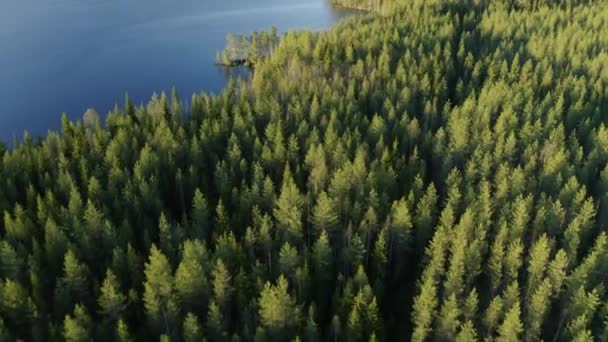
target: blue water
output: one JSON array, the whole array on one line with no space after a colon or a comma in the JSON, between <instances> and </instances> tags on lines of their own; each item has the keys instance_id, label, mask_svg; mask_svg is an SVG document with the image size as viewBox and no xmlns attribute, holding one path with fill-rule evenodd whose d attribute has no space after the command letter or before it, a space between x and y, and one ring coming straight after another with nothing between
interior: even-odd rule
<instances>
[{"instance_id":1,"label":"blue water","mask_svg":"<svg viewBox=\"0 0 608 342\"><path fill-rule=\"evenodd\" d=\"M217 93L224 87L226 80L224 71L213 64L216 52L224 47L226 34L268 29L270 25L276 26L280 32L293 29L326 29L343 17L349 15L348 11L333 9L328 0L113 0L0 0L0 141L10 142L15 137L21 137L26 130L33 135L45 135L47 131L59 129L61 113L66 112L71 119L79 119L87 108L95 108L101 115L111 110L116 102L122 103L127 92L136 104L147 101L154 92L169 91L174 85L183 99L189 99L191 94L202 90Z\"/></svg>"}]
</instances>

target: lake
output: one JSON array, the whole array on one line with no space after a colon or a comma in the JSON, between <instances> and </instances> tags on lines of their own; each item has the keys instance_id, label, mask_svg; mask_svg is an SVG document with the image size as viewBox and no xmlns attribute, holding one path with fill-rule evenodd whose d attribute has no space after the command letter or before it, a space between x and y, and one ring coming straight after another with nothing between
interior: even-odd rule
<instances>
[{"instance_id":1,"label":"lake","mask_svg":"<svg viewBox=\"0 0 608 342\"><path fill-rule=\"evenodd\" d=\"M189 99L192 93L202 91L218 93L226 83L225 72L214 64L216 52L224 48L226 35L230 32L242 34L257 30L266 30L273 24L281 32L293 29L325 29L353 12L332 7L327 0L124 0L0 0L0 140L10 143L14 136L21 137L25 129L33 135L44 135L49 130L59 130L61 113L66 112L71 119L79 119L87 108L94 108L101 114L107 113L117 102L122 104L126 93L138 104L146 102L154 92L169 91L174 85L182 99Z\"/></svg>"}]
</instances>

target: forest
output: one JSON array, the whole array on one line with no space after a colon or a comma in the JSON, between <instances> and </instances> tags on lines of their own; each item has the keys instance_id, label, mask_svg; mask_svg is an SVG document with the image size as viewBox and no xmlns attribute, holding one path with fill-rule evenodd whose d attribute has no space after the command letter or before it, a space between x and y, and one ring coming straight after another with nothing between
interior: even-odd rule
<instances>
[{"instance_id":1,"label":"forest","mask_svg":"<svg viewBox=\"0 0 608 342\"><path fill-rule=\"evenodd\" d=\"M175 91L153 95L147 104L136 105L128 97L102 120L92 109L75 123L62 116L62 129L43 138L25 137L0 153L0 341L436 341L608 341L608 1L439 0L385 0L372 6L384 9L352 17L325 32L293 31L282 35L272 52L259 57L250 80L232 80L220 95L195 94L185 101Z\"/></svg>"}]
</instances>

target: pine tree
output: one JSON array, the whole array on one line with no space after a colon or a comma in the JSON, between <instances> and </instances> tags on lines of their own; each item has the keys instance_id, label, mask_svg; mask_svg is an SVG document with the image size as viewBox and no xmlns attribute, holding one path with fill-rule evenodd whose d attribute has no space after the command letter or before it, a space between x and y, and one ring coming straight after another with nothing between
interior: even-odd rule
<instances>
[{"instance_id":1,"label":"pine tree","mask_svg":"<svg viewBox=\"0 0 608 342\"><path fill-rule=\"evenodd\" d=\"M4 211L4 217L5 237L10 241L27 241L29 237L32 233L33 225L30 219L26 215L26 213L22 205L16 204L13 211L14 215L11 215L9 211Z\"/></svg>"},{"instance_id":2,"label":"pine tree","mask_svg":"<svg viewBox=\"0 0 608 342\"><path fill-rule=\"evenodd\" d=\"M318 194L324 188L329 176L329 172L326 160L325 152L322 145L315 146L311 146L306 156L305 162L310 170L309 184L312 194ZM311 105L311 118L315 117L318 113L318 100L315 96Z\"/></svg>"},{"instance_id":3,"label":"pine tree","mask_svg":"<svg viewBox=\"0 0 608 342\"><path fill-rule=\"evenodd\" d=\"M297 250L287 242L282 246L282 247L279 253L279 271L284 275L290 279L295 279L295 270L299 263L299 258Z\"/></svg>"},{"instance_id":4,"label":"pine tree","mask_svg":"<svg viewBox=\"0 0 608 342\"><path fill-rule=\"evenodd\" d=\"M390 233L395 245L395 255L400 258L396 260L400 260L404 253L411 245L411 238L413 225L410 210L407 202L404 198L399 201L395 201L391 207L390 222Z\"/></svg>"},{"instance_id":5,"label":"pine tree","mask_svg":"<svg viewBox=\"0 0 608 342\"><path fill-rule=\"evenodd\" d=\"M159 220L159 230L160 248L163 254L168 258L171 263L173 262L176 255L175 237L174 235L175 229L169 223L164 213L161 213Z\"/></svg>"},{"instance_id":6,"label":"pine tree","mask_svg":"<svg viewBox=\"0 0 608 342\"><path fill-rule=\"evenodd\" d=\"M214 268L211 275L213 280L212 281L213 294L214 302L219 306L220 310L224 311L228 309L228 305L232 295L233 289L231 282L232 282L232 278L228 270L224 264L221 259L218 259L215 264Z\"/></svg>"},{"instance_id":7,"label":"pine tree","mask_svg":"<svg viewBox=\"0 0 608 342\"><path fill-rule=\"evenodd\" d=\"M220 259L224 262L227 268L232 270L237 269L240 265L242 261L241 257L242 257L241 245L237 241L234 233L231 230L230 232L224 233L218 237L215 242L215 258Z\"/></svg>"},{"instance_id":8,"label":"pine tree","mask_svg":"<svg viewBox=\"0 0 608 342\"><path fill-rule=\"evenodd\" d=\"M21 330L31 325L38 315L37 309L25 288L21 284L9 279L7 279L0 283L0 311L9 324L10 323L19 328L19 332L28 331L26 330Z\"/></svg>"},{"instance_id":9,"label":"pine tree","mask_svg":"<svg viewBox=\"0 0 608 342\"><path fill-rule=\"evenodd\" d=\"M456 336L455 341L458 342L469 342L476 341L478 340L477 335L477 333L471 321L466 321L465 323L461 324L460 329L460 330Z\"/></svg>"},{"instance_id":10,"label":"pine tree","mask_svg":"<svg viewBox=\"0 0 608 342\"><path fill-rule=\"evenodd\" d=\"M149 259L145 266L145 278L143 300L147 315L154 327L160 327L169 335L177 313L177 306L175 300L174 288L172 271L167 258L154 244L150 251Z\"/></svg>"},{"instance_id":11,"label":"pine tree","mask_svg":"<svg viewBox=\"0 0 608 342\"><path fill-rule=\"evenodd\" d=\"M129 331L128 325L121 319L119 319L116 325L116 330L115 335L116 341L121 342L132 342L133 340Z\"/></svg>"},{"instance_id":12,"label":"pine tree","mask_svg":"<svg viewBox=\"0 0 608 342\"><path fill-rule=\"evenodd\" d=\"M313 290L316 294L315 301L318 305L319 321L323 321L327 317L329 302L333 291L329 289L330 280L333 279L333 267L334 263L331 246L329 244L329 240L326 232L322 231L320 236L313 246L312 255L312 266L314 278L313 285Z\"/></svg>"},{"instance_id":13,"label":"pine tree","mask_svg":"<svg viewBox=\"0 0 608 342\"><path fill-rule=\"evenodd\" d=\"M568 307L566 328L563 337L572 339L576 339L580 336L586 336L591 324L597 310L601 304L597 288L587 292L583 287L580 287L574 294ZM556 336L560 337L560 332L558 329Z\"/></svg>"},{"instance_id":14,"label":"pine tree","mask_svg":"<svg viewBox=\"0 0 608 342\"><path fill-rule=\"evenodd\" d=\"M456 335L457 329L460 323L458 319L460 312L455 294L452 294L445 300L440 311L439 316L438 325L436 333L437 337L448 339Z\"/></svg>"},{"instance_id":15,"label":"pine tree","mask_svg":"<svg viewBox=\"0 0 608 342\"><path fill-rule=\"evenodd\" d=\"M385 278L387 269L388 261L388 248L389 242L387 241L388 237L388 233L386 228L383 228L378 235L378 237L376 240L373 252L373 256L374 266L378 280L383 282Z\"/></svg>"},{"instance_id":16,"label":"pine tree","mask_svg":"<svg viewBox=\"0 0 608 342\"><path fill-rule=\"evenodd\" d=\"M497 291L500 286L503 282L503 274L506 250L507 228L506 223L502 223L499 228L498 233L492 245L488 262L488 266L490 273L491 277L492 289L493 293Z\"/></svg>"},{"instance_id":17,"label":"pine tree","mask_svg":"<svg viewBox=\"0 0 608 342\"><path fill-rule=\"evenodd\" d=\"M0 274L5 278L9 278L16 281L20 279L21 268L23 267L23 263L20 258L16 251L11 244L6 241L0 241Z\"/></svg>"},{"instance_id":18,"label":"pine tree","mask_svg":"<svg viewBox=\"0 0 608 342\"><path fill-rule=\"evenodd\" d=\"M188 238L195 239L204 239L210 235L209 228L209 210L207 201L203 195L200 189L196 189L193 201L192 216L192 227Z\"/></svg>"},{"instance_id":19,"label":"pine tree","mask_svg":"<svg viewBox=\"0 0 608 342\"><path fill-rule=\"evenodd\" d=\"M425 193L418 203L416 209L416 213L414 219L414 224L417 234L417 243L416 241L417 250L423 250L426 243L432 236L432 226L434 218L436 214L436 206L438 199L437 191L433 184L432 184L427 187L427 189Z\"/></svg>"},{"instance_id":20,"label":"pine tree","mask_svg":"<svg viewBox=\"0 0 608 342\"><path fill-rule=\"evenodd\" d=\"M496 341L505 342L518 342L523 331L523 326L520 320L520 307L519 302L516 302L511 309L507 312L504 320L502 324L498 330L499 335Z\"/></svg>"},{"instance_id":21,"label":"pine tree","mask_svg":"<svg viewBox=\"0 0 608 342\"><path fill-rule=\"evenodd\" d=\"M66 315L64 322L63 335L64 339L69 342L84 342L92 340L91 328L92 330L92 324L91 320L83 306L77 304L72 315Z\"/></svg>"},{"instance_id":22,"label":"pine tree","mask_svg":"<svg viewBox=\"0 0 608 342\"><path fill-rule=\"evenodd\" d=\"M230 218L222 199L220 199L216 207L215 214L215 220L214 229L217 234L226 235L224 234L230 233Z\"/></svg>"},{"instance_id":23,"label":"pine tree","mask_svg":"<svg viewBox=\"0 0 608 342\"><path fill-rule=\"evenodd\" d=\"M82 295L86 294L88 286L87 285L87 278L89 272L87 266L79 261L74 253L70 250L64 255L64 274L63 278L62 285L67 287L75 293Z\"/></svg>"},{"instance_id":24,"label":"pine tree","mask_svg":"<svg viewBox=\"0 0 608 342\"><path fill-rule=\"evenodd\" d=\"M272 271L272 254L273 240L271 236L271 220L267 214L261 220L259 224L259 242L261 249L265 251L266 259L267 266L269 271Z\"/></svg>"},{"instance_id":25,"label":"pine tree","mask_svg":"<svg viewBox=\"0 0 608 342\"><path fill-rule=\"evenodd\" d=\"M207 326L208 335L211 340L219 340L225 335L224 330L224 317L217 303L213 299L209 306L207 318L207 322L206 326Z\"/></svg>"},{"instance_id":26,"label":"pine tree","mask_svg":"<svg viewBox=\"0 0 608 342\"><path fill-rule=\"evenodd\" d=\"M318 239L313 246L313 250L312 252L314 263L313 263L316 273L320 279L326 279L330 276L330 272L332 263L332 251L327 233L324 231L322 231Z\"/></svg>"},{"instance_id":27,"label":"pine tree","mask_svg":"<svg viewBox=\"0 0 608 342\"><path fill-rule=\"evenodd\" d=\"M106 272L106 276L100 290L101 293L98 299L99 306L101 307L101 314L105 316L112 321L119 317L122 311L126 310L126 296L121 293L120 285L116 276L109 268Z\"/></svg>"},{"instance_id":28,"label":"pine tree","mask_svg":"<svg viewBox=\"0 0 608 342\"><path fill-rule=\"evenodd\" d=\"M466 299L463 308L463 315L466 321L467 320L473 320L477 317L477 313L479 304L479 297L475 288L473 288Z\"/></svg>"},{"instance_id":29,"label":"pine tree","mask_svg":"<svg viewBox=\"0 0 608 342\"><path fill-rule=\"evenodd\" d=\"M564 234L566 242L566 248L565 248L571 262L574 262L577 258L581 243L587 241L588 232L591 228L594 222L595 208L593 201L590 199L584 203L579 212L573 219L568 226Z\"/></svg>"},{"instance_id":30,"label":"pine tree","mask_svg":"<svg viewBox=\"0 0 608 342\"><path fill-rule=\"evenodd\" d=\"M484 314L483 320L483 324L487 333L490 337L495 331L498 326L500 320L502 319L504 310L504 299L500 296L495 296L491 301Z\"/></svg>"},{"instance_id":31,"label":"pine tree","mask_svg":"<svg viewBox=\"0 0 608 342\"><path fill-rule=\"evenodd\" d=\"M66 235L57 225L52 219L48 219L45 224L44 229L44 236L46 257L49 262L52 277L53 276L57 276L60 270L63 260L68 248L69 241Z\"/></svg>"},{"instance_id":32,"label":"pine tree","mask_svg":"<svg viewBox=\"0 0 608 342\"><path fill-rule=\"evenodd\" d=\"M315 312L314 307L312 304L309 308L308 313L308 317L306 322L305 333L305 341L313 342L314 341L318 341L319 339L319 328L317 323L315 320Z\"/></svg>"},{"instance_id":33,"label":"pine tree","mask_svg":"<svg viewBox=\"0 0 608 342\"><path fill-rule=\"evenodd\" d=\"M465 251L471 223L471 215L469 210L462 217L458 225L456 226L451 246L451 255L449 267L447 271L446 278L444 283L445 291L445 295L448 296L452 294L460 295L460 291L462 291L462 284L465 272Z\"/></svg>"},{"instance_id":34,"label":"pine tree","mask_svg":"<svg viewBox=\"0 0 608 342\"><path fill-rule=\"evenodd\" d=\"M196 342L201 341L203 336L203 332L201 327L196 316L192 313L188 313L185 318L182 326L183 336L184 341L189 342Z\"/></svg>"},{"instance_id":35,"label":"pine tree","mask_svg":"<svg viewBox=\"0 0 608 342\"><path fill-rule=\"evenodd\" d=\"M285 338L290 334L291 330L298 322L298 312L295 301L288 293L288 284L285 277L279 276L275 286L267 282L262 290L259 299L259 312L260 322L267 330L270 336L277 338Z\"/></svg>"},{"instance_id":36,"label":"pine tree","mask_svg":"<svg viewBox=\"0 0 608 342\"><path fill-rule=\"evenodd\" d=\"M512 242L508 245L507 250L505 257L505 277L508 282L518 279L520 269L523 263L523 246L519 240L517 240Z\"/></svg>"},{"instance_id":37,"label":"pine tree","mask_svg":"<svg viewBox=\"0 0 608 342\"><path fill-rule=\"evenodd\" d=\"M329 197L326 192L321 192L317 200L315 205L312 210L312 223L316 231L316 232L327 231L331 235L335 226L337 225L338 221L338 217L336 208L333 202Z\"/></svg>"},{"instance_id":38,"label":"pine tree","mask_svg":"<svg viewBox=\"0 0 608 342\"><path fill-rule=\"evenodd\" d=\"M286 167L283 176L283 183L281 189L280 195L276 203L274 211L274 216L277 221L278 228L280 228L286 239L295 243L299 242L303 235L302 226L302 211L303 199L292 177L289 167Z\"/></svg>"},{"instance_id":39,"label":"pine tree","mask_svg":"<svg viewBox=\"0 0 608 342\"><path fill-rule=\"evenodd\" d=\"M530 256L528 268L528 293L535 290L537 286L541 281L548 263L549 262L550 252L549 242L547 236L543 235L538 239L532 247L530 252Z\"/></svg>"},{"instance_id":40,"label":"pine tree","mask_svg":"<svg viewBox=\"0 0 608 342\"><path fill-rule=\"evenodd\" d=\"M566 277L566 272L568 265L568 258L565 251L561 248L556 254L554 258L548 266L547 273L547 277L550 279L553 290L554 296L558 296L561 291Z\"/></svg>"},{"instance_id":41,"label":"pine tree","mask_svg":"<svg viewBox=\"0 0 608 342\"><path fill-rule=\"evenodd\" d=\"M412 337L412 340L420 342L425 341L432 331L432 324L434 317L436 308L438 304L436 295L437 289L432 279L430 279L421 284L420 294L415 299L413 308L412 319L414 326Z\"/></svg>"},{"instance_id":42,"label":"pine tree","mask_svg":"<svg viewBox=\"0 0 608 342\"><path fill-rule=\"evenodd\" d=\"M191 308L200 308L205 301L209 291L209 286L205 271L201 263L204 261L206 251L203 245L199 243L187 240L184 244L182 259L175 273L175 290L180 299L183 306Z\"/></svg>"},{"instance_id":43,"label":"pine tree","mask_svg":"<svg viewBox=\"0 0 608 342\"><path fill-rule=\"evenodd\" d=\"M347 333L348 339L354 341L358 341L363 340L363 331L364 329L361 314L357 304L355 305L348 316L347 325Z\"/></svg>"},{"instance_id":44,"label":"pine tree","mask_svg":"<svg viewBox=\"0 0 608 342\"><path fill-rule=\"evenodd\" d=\"M55 297L57 314L62 315L63 316L75 303L88 301L89 293L89 286L88 282L89 274L90 273L88 267L78 259L72 250L68 250L64 256L63 267L63 276L58 282L55 291Z\"/></svg>"},{"instance_id":45,"label":"pine tree","mask_svg":"<svg viewBox=\"0 0 608 342\"><path fill-rule=\"evenodd\" d=\"M101 259L104 254L104 247L109 244L107 237L112 229L108 221L102 211L97 208L89 198L86 205L83 219L84 223L82 229L77 231L77 239L83 259L88 261Z\"/></svg>"},{"instance_id":46,"label":"pine tree","mask_svg":"<svg viewBox=\"0 0 608 342\"><path fill-rule=\"evenodd\" d=\"M550 280L546 278L535 290L532 294L527 309L525 336L527 341L534 341L539 339L543 323L550 308L550 300L552 289Z\"/></svg>"}]
</instances>

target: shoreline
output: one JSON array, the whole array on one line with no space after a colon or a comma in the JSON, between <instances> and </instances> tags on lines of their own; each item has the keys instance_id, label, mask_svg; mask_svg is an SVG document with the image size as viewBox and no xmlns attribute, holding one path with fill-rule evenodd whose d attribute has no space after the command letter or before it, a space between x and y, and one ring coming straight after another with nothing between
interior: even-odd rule
<instances>
[{"instance_id":1,"label":"shoreline","mask_svg":"<svg viewBox=\"0 0 608 342\"><path fill-rule=\"evenodd\" d=\"M267 56L257 56L255 57L250 57L239 59L229 59L225 60L218 58L214 63L216 66L229 69L230 68L235 68L243 66L253 69L256 63L256 59L269 57ZM359 6L355 6L343 4L339 3L340 2L331 1L331 5L336 7L336 8L354 11L361 12L365 12L360 14L377 13L381 11L372 9Z\"/></svg>"}]
</instances>

